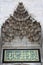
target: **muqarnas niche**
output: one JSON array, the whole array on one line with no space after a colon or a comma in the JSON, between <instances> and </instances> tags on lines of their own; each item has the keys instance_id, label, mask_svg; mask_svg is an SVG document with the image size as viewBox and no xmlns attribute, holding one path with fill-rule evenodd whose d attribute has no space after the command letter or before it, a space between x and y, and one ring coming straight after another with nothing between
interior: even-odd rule
<instances>
[{"instance_id":1,"label":"muqarnas niche","mask_svg":"<svg viewBox=\"0 0 43 65\"><path fill-rule=\"evenodd\" d=\"M28 38L26 39L29 39L29 41L34 42L36 42L40 40L41 36L41 26L39 22L38 22L33 18L32 17L32 16L28 14L28 13L25 9L23 3L22 2L20 3L19 4L13 14L14 15L10 15L10 16L5 22L5 24L4 22L1 28L1 33L2 41L5 42L10 42L16 37L14 36L19 36L19 37L21 40L24 36Z\"/></svg>"}]
</instances>

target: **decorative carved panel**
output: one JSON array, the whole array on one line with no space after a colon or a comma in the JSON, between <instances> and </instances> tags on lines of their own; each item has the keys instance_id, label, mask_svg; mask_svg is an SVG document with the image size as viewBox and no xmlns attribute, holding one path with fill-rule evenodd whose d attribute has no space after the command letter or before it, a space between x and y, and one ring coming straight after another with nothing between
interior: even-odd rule
<instances>
[{"instance_id":1,"label":"decorative carved panel","mask_svg":"<svg viewBox=\"0 0 43 65\"><path fill-rule=\"evenodd\" d=\"M14 36L18 36L22 39L25 35L31 42L36 42L40 40L41 36L41 26L39 22L37 22L34 18L34 22L33 23L33 19L25 9L23 3L19 3L18 7L17 7L15 12L14 10L13 17L11 14L10 16L5 22L5 24L4 22L1 28L1 33L2 41L5 42L10 42L16 37Z\"/></svg>"}]
</instances>

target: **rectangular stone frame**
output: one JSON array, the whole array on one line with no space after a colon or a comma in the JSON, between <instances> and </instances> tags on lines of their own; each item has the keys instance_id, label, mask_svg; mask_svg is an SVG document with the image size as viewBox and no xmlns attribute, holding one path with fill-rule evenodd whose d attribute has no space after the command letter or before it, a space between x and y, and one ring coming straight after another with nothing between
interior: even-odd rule
<instances>
[{"instance_id":1,"label":"rectangular stone frame","mask_svg":"<svg viewBox=\"0 0 43 65\"><path fill-rule=\"evenodd\" d=\"M3 54L2 63L40 63L41 61L40 50L41 49L3 49ZM4 54L5 50L38 50L39 60L40 61L4 61Z\"/></svg>"}]
</instances>

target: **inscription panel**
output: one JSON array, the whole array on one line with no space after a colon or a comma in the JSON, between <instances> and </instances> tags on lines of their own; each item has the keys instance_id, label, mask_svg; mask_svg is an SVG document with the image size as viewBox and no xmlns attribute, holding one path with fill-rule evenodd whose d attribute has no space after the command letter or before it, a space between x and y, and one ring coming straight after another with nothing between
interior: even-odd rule
<instances>
[{"instance_id":1,"label":"inscription panel","mask_svg":"<svg viewBox=\"0 0 43 65\"><path fill-rule=\"evenodd\" d=\"M3 62L40 62L40 53L39 49L4 49L3 52Z\"/></svg>"}]
</instances>

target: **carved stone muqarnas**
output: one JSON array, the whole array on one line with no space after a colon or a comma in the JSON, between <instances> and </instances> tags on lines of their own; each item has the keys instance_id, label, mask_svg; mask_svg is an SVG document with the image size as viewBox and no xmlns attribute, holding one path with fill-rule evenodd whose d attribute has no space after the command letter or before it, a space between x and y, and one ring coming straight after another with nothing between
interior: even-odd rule
<instances>
[{"instance_id":1,"label":"carved stone muqarnas","mask_svg":"<svg viewBox=\"0 0 43 65\"><path fill-rule=\"evenodd\" d=\"M2 41L5 42L10 42L16 37L14 36L19 36L20 38L20 39L24 37L24 36L28 38L31 42L36 42L40 40L41 36L41 27L40 23L35 20L34 21L33 23L33 19L28 13L25 9L23 5L23 3L19 3L18 7L17 7L15 12L14 10L13 16L9 15L11 16L5 21L5 24L4 22L1 28L1 33Z\"/></svg>"}]
</instances>

